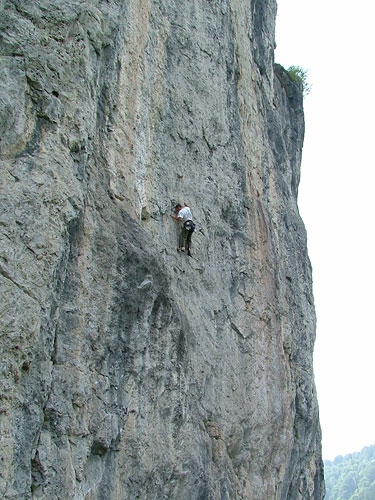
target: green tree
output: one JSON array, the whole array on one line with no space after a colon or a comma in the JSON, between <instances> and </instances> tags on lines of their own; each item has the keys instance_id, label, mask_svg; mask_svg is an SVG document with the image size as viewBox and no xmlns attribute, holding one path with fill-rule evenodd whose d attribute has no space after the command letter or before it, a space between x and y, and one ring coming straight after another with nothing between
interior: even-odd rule
<instances>
[{"instance_id":1,"label":"green tree","mask_svg":"<svg viewBox=\"0 0 375 500\"><path fill-rule=\"evenodd\" d=\"M350 472L342 478L340 493L341 498L345 500L349 500L356 491L357 490L357 486L354 475Z\"/></svg>"},{"instance_id":2,"label":"green tree","mask_svg":"<svg viewBox=\"0 0 375 500\"><path fill-rule=\"evenodd\" d=\"M296 83L301 86L303 91L303 95L306 96L311 90L311 86L308 81L307 77L308 75L308 71L299 66L290 66L287 71L291 79Z\"/></svg>"},{"instance_id":3,"label":"green tree","mask_svg":"<svg viewBox=\"0 0 375 500\"><path fill-rule=\"evenodd\" d=\"M326 496L324 500L375 500L375 445L364 448L361 452L343 456L338 456L332 461L325 461Z\"/></svg>"}]
</instances>

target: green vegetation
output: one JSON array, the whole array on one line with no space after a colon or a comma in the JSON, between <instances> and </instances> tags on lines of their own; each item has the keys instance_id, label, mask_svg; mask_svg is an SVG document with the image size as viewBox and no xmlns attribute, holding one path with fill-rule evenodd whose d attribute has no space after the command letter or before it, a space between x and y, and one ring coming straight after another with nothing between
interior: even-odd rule
<instances>
[{"instance_id":1,"label":"green vegetation","mask_svg":"<svg viewBox=\"0 0 375 500\"><path fill-rule=\"evenodd\" d=\"M307 78L308 72L304 69L299 66L290 66L287 71L291 79L296 83L302 87L303 91L303 95L306 96L311 90L311 85L308 83Z\"/></svg>"},{"instance_id":2,"label":"green vegetation","mask_svg":"<svg viewBox=\"0 0 375 500\"><path fill-rule=\"evenodd\" d=\"M343 456L336 457L333 461L324 461L325 471L326 493L325 500L375 500L375 444L363 449L361 452Z\"/></svg>"}]
</instances>

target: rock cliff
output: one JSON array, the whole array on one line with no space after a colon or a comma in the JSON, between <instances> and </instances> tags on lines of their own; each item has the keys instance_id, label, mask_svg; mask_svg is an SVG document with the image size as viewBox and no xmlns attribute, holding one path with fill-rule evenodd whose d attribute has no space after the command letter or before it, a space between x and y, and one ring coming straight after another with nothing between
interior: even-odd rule
<instances>
[{"instance_id":1,"label":"rock cliff","mask_svg":"<svg viewBox=\"0 0 375 500\"><path fill-rule=\"evenodd\" d=\"M305 229L298 212L297 197L304 130L302 93L283 68L274 64L276 0L0 0L0 75L1 219L0 276L1 290L0 499L118 500L133 499L219 500L232 499L265 500L321 500L324 493L318 412L312 365L315 325L311 270L307 253ZM192 257L176 252L179 228L169 214L177 201L190 204L197 227L193 237Z\"/></svg>"}]
</instances>

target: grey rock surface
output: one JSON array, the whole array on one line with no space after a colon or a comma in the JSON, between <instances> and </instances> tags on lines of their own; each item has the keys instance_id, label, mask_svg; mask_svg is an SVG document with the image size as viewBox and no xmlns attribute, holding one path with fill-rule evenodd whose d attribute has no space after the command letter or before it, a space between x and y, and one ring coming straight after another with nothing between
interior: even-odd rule
<instances>
[{"instance_id":1,"label":"grey rock surface","mask_svg":"<svg viewBox=\"0 0 375 500\"><path fill-rule=\"evenodd\" d=\"M38 0L0 0L0 146L1 150L0 343L0 499L109 500L141 499L216 500L321 500L324 494L319 421L312 362L315 328L311 268L307 253L305 228L298 212L297 199L304 128L302 92L283 68L274 64L275 0ZM176 252L179 228L169 214L177 201L190 204L197 227L193 237L192 258Z\"/></svg>"}]
</instances>

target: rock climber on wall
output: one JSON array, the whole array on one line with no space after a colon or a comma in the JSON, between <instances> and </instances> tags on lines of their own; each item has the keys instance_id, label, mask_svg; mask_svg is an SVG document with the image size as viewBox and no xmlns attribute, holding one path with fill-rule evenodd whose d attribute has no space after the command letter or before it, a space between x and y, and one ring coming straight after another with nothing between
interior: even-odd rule
<instances>
[{"instance_id":1,"label":"rock climber on wall","mask_svg":"<svg viewBox=\"0 0 375 500\"><path fill-rule=\"evenodd\" d=\"M175 220L182 223L181 234L180 234L178 251L184 252L186 249L189 256L191 256L191 240L192 234L195 228L195 225L192 220L192 215L190 207L184 202L184 206L177 204L174 208L174 214L171 214L171 217Z\"/></svg>"}]
</instances>

